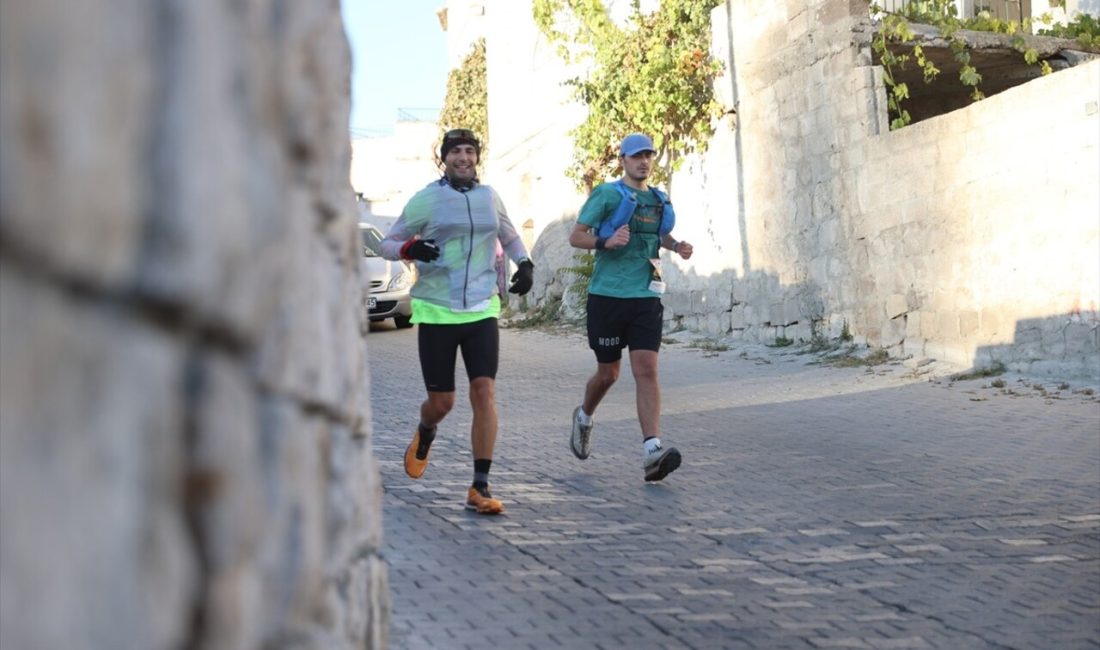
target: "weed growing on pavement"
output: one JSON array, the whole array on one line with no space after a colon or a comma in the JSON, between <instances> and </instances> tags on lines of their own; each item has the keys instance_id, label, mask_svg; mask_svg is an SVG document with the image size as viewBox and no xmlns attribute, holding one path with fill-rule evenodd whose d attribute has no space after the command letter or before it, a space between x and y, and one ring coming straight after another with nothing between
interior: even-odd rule
<instances>
[{"instance_id":1,"label":"weed growing on pavement","mask_svg":"<svg viewBox=\"0 0 1100 650\"><path fill-rule=\"evenodd\" d=\"M839 349L840 345L839 341L829 339L819 334L815 334L811 339L806 349L806 353L814 353L831 352Z\"/></svg>"},{"instance_id":2,"label":"weed growing on pavement","mask_svg":"<svg viewBox=\"0 0 1100 650\"><path fill-rule=\"evenodd\" d=\"M995 362L988 367L974 369L969 371L955 374L950 377L951 381L963 381L1002 375L1007 370L1002 362Z\"/></svg>"},{"instance_id":3,"label":"weed growing on pavement","mask_svg":"<svg viewBox=\"0 0 1100 650\"><path fill-rule=\"evenodd\" d=\"M793 344L794 340L781 336L775 339L774 343L768 345L768 347L773 347L777 348L782 347L787 347Z\"/></svg>"},{"instance_id":4,"label":"weed growing on pavement","mask_svg":"<svg viewBox=\"0 0 1100 650\"><path fill-rule=\"evenodd\" d=\"M849 346L847 352L841 355L827 357L822 360L822 364L837 367L868 367L883 364L889 360L889 353L883 348L876 349L866 356L861 356L854 354L855 346Z\"/></svg>"},{"instance_id":5,"label":"weed growing on pavement","mask_svg":"<svg viewBox=\"0 0 1100 650\"><path fill-rule=\"evenodd\" d=\"M996 379L989 384L995 388L1004 388L1006 385L1005 381L1001 379Z\"/></svg>"},{"instance_id":6,"label":"weed growing on pavement","mask_svg":"<svg viewBox=\"0 0 1100 650\"><path fill-rule=\"evenodd\" d=\"M689 343L688 347L698 349L709 352L724 352L729 350L729 346L712 340L704 339L694 339Z\"/></svg>"}]
</instances>

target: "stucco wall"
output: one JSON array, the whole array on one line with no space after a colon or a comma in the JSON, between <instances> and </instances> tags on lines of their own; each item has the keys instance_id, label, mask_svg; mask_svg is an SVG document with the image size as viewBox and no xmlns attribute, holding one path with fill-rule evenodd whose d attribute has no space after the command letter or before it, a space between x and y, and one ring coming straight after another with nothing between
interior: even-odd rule
<instances>
[{"instance_id":1,"label":"stucco wall","mask_svg":"<svg viewBox=\"0 0 1100 650\"><path fill-rule=\"evenodd\" d=\"M384 648L388 622L387 573L381 557L381 487L371 451L355 206L348 180L349 53L337 3L147 2L124 0L87 4L45 0L12 0L0 5L0 469L0 647L28 649L271 648Z\"/></svg>"}]
</instances>

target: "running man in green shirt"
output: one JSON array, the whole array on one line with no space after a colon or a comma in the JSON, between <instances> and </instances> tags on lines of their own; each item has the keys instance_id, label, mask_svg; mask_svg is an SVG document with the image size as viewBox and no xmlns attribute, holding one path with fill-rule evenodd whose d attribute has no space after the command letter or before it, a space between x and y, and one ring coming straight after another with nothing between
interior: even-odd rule
<instances>
[{"instance_id":1,"label":"running man in green shirt","mask_svg":"<svg viewBox=\"0 0 1100 650\"><path fill-rule=\"evenodd\" d=\"M589 343L595 354L598 368L587 382L582 403L573 411L571 449L579 460L589 458L594 411L619 377L623 347L629 348L630 364L636 386L636 406L643 437L643 468L646 481L660 481L681 465L681 453L674 447L662 447L660 435L660 392L657 363L663 328L663 306L660 299L665 287L660 274L659 248L669 249L687 261L693 254L693 245L670 236L674 217L666 197L646 183L657 155L651 139L643 134L631 134L622 141L619 158L624 172L621 180L596 186L583 206L569 241L573 247L596 251L587 304L587 328ZM612 229L619 220L626 222Z\"/></svg>"}]
</instances>

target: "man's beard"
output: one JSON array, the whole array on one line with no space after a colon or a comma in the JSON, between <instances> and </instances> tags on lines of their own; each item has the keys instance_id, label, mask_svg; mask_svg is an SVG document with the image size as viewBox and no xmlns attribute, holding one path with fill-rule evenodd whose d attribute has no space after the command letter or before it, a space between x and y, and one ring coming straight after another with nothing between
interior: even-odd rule
<instances>
[{"instance_id":1,"label":"man's beard","mask_svg":"<svg viewBox=\"0 0 1100 650\"><path fill-rule=\"evenodd\" d=\"M463 191L470 190L477 181L476 174L472 174L466 178L458 178L449 173L445 175L449 185L458 190Z\"/></svg>"}]
</instances>

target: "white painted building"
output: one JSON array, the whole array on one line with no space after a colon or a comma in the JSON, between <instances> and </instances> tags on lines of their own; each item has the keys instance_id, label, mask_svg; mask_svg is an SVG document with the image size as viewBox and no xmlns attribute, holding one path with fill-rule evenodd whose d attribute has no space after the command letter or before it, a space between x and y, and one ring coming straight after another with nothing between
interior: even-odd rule
<instances>
[{"instance_id":1,"label":"white painted building","mask_svg":"<svg viewBox=\"0 0 1100 650\"><path fill-rule=\"evenodd\" d=\"M440 174L435 148L438 140L438 129L435 122L429 121L404 120L396 123L394 131L391 135L353 139L350 177L352 186L373 215L396 216L414 193Z\"/></svg>"}]
</instances>

